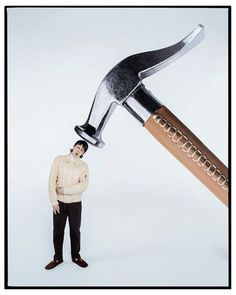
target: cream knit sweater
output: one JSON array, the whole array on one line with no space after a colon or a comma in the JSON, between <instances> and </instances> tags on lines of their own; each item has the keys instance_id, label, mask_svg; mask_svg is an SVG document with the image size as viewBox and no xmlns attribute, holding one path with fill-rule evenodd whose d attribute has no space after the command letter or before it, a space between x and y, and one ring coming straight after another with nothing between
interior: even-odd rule
<instances>
[{"instance_id":1,"label":"cream knit sweater","mask_svg":"<svg viewBox=\"0 0 236 295\"><path fill-rule=\"evenodd\" d=\"M50 173L49 180L49 195L52 206L58 204L58 200L65 203L71 203L81 201L81 195L86 189L88 185L89 172L87 164L80 159L81 158L73 159L72 154L57 156L53 162ZM64 195L57 195L56 186L63 187Z\"/></svg>"}]
</instances>

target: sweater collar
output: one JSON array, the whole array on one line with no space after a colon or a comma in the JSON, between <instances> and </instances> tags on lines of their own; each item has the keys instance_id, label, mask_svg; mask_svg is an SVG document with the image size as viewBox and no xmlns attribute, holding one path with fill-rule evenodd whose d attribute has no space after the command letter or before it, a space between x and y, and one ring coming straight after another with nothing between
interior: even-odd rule
<instances>
[{"instance_id":1,"label":"sweater collar","mask_svg":"<svg viewBox=\"0 0 236 295\"><path fill-rule=\"evenodd\" d=\"M79 162L80 161L80 157L76 158L71 154L73 153L69 153L66 158L66 162L70 163L71 162Z\"/></svg>"}]
</instances>

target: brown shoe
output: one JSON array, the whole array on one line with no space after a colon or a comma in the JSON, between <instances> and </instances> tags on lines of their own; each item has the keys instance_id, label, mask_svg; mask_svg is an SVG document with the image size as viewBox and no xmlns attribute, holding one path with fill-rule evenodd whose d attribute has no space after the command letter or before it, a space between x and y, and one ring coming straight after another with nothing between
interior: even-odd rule
<instances>
[{"instance_id":1,"label":"brown shoe","mask_svg":"<svg viewBox=\"0 0 236 295\"><path fill-rule=\"evenodd\" d=\"M55 259L52 261L47 265L45 267L46 270L49 270L54 268L63 262L63 259L55 260Z\"/></svg>"},{"instance_id":2,"label":"brown shoe","mask_svg":"<svg viewBox=\"0 0 236 295\"><path fill-rule=\"evenodd\" d=\"M79 256L78 257L71 260L79 266L83 268L85 268L89 265Z\"/></svg>"}]
</instances>

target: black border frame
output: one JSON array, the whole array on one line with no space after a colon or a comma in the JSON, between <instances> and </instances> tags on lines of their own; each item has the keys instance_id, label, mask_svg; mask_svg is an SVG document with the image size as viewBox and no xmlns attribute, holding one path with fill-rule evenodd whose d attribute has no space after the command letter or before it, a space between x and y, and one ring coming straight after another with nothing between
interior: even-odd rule
<instances>
[{"instance_id":1,"label":"black border frame","mask_svg":"<svg viewBox=\"0 0 236 295\"><path fill-rule=\"evenodd\" d=\"M5 241L4 248L4 274L5 272L4 281L4 289L231 289L231 143L231 116L232 112L231 103L231 47L231 37L232 39L231 30L232 23L231 20L231 5L220 5L216 6L210 5L205 6L201 5L197 6L193 5L185 6L187 5L168 5L164 6L149 5L151 6L143 5L120 5L122 6L116 5L112 6L106 5L55 5L8 5L4 7L4 72L5 76L4 83L4 212L5 210L4 219L4 237ZM8 98L8 90L7 92L8 80L7 78L8 74L8 57L7 53L8 49L8 40L7 35L8 31L7 24L7 10L13 8L217 8L223 8L228 9L228 133L229 137L228 142L228 156L229 178L229 197L228 220L228 251L229 255L228 260L228 278L229 282L228 286L144 286L70 286L9 286L8 283Z\"/></svg>"}]
</instances>

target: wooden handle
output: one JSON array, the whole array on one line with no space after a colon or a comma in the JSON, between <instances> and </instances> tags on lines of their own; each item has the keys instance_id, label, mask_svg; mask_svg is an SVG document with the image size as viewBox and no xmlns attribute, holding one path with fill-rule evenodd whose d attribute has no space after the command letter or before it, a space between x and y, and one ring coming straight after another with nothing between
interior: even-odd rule
<instances>
[{"instance_id":1,"label":"wooden handle","mask_svg":"<svg viewBox=\"0 0 236 295\"><path fill-rule=\"evenodd\" d=\"M193 133L172 113L163 105L157 112L148 119L144 126L162 145L166 148L187 168L203 183L228 207L228 169Z\"/></svg>"}]
</instances>

